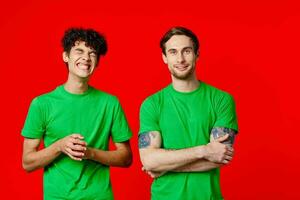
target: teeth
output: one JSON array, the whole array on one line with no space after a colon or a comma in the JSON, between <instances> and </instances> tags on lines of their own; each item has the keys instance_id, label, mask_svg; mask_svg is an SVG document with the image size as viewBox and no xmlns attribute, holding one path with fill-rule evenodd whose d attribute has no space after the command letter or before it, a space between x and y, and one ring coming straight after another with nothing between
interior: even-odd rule
<instances>
[{"instance_id":1,"label":"teeth","mask_svg":"<svg viewBox=\"0 0 300 200\"><path fill-rule=\"evenodd\" d=\"M78 64L78 67L82 69L89 69L90 66L88 65L82 64Z\"/></svg>"},{"instance_id":2,"label":"teeth","mask_svg":"<svg viewBox=\"0 0 300 200\"><path fill-rule=\"evenodd\" d=\"M188 68L187 66L182 66L178 67L175 67L180 70L184 70Z\"/></svg>"}]
</instances>

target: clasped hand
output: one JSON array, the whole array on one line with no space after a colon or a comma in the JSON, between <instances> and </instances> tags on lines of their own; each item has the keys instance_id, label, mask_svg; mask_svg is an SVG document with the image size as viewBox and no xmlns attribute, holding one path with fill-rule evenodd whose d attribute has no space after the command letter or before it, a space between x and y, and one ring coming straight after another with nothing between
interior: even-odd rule
<instances>
[{"instance_id":1,"label":"clasped hand","mask_svg":"<svg viewBox=\"0 0 300 200\"><path fill-rule=\"evenodd\" d=\"M59 150L63 153L69 156L71 159L80 161L85 158L87 149L87 144L83 139L85 138L81 135L76 133L65 137L58 141Z\"/></svg>"}]
</instances>

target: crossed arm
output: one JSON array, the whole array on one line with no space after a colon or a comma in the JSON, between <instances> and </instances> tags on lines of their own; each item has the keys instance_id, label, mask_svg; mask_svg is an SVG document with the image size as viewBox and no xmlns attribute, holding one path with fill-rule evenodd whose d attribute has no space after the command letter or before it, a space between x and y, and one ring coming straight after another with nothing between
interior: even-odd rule
<instances>
[{"instance_id":1,"label":"crossed arm","mask_svg":"<svg viewBox=\"0 0 300 200\"><path fill-rule=\"evenodd\" d=\"M88 147L87 146L86 142L83 141L84 137L79 134L72 134L57 141L46 148L39 150L40 143L41 139L33 139L25 138L23 145L23 151L22 164L24 169L29 172L46 166L56 159L59 155L64 154L68 156L74 160L80 161L83 159L90 159L105 165L113 166L126 167L131 166L132 159L132 155L130 145L128 141L121 143L115 143L116 150L110 151L106 151L94 148Z\"/></svg>"},{"instance_id":2,"label":"crossed arm","mask_svg":"<svg viewBox=\"0 0 300 200\"><path fill-rule=\"evenodd\" d=\"M211 142L206 145L202 145L190 148L183 149L177 150L168 150L161 148L161 136L160 132L156 131L152 131L140 134L139 139L139 145L140 155L144 170L147 171L150 176L155 177L167 171L184 172L203 171L207 171L211 169L217 168L225 164L228 164L232 158L233 154L233 148L229 145L222 144L221 142L231 141L233 136L225 131L234 131L230 129L223 130L225 128L216 128L217 130L213 129L212 131L216 132L224 131L226 135L215 139L211 139Z\"/></svg>"}]
</instances>

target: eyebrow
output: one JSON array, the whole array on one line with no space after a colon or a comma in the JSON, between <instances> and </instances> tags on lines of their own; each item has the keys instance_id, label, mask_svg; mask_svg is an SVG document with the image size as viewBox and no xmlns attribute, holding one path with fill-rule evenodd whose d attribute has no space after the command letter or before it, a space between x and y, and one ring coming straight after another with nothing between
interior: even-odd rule
<instances>
[{"instance_id":1,"label":"eyebrow","mask_svg":"<svg viewBox=\"0 0 300 200\"><path fill-rule=\"evenodd\" d=\"M169 49L168 52L173 51L177 51L177 49Z\"/></svg>"},{"instance_id":2,"label":"eyebrow","mask_svg":"<svg viewBox=\"0 0 300 200\"><path fill-rule=\"evenodd\" d=\"M76 51L83 51L83 49L82 49L78 47L79 48L75 48Z\"/></svg>"},{"instance_id":3,"label":"eyebrow","mask_svg":"<svg viewBox=\"0 0 300 200\"><path fill-rule=\"evenodd\" d=\"M182 48L182 52L183 51L187 49L189 49L193 50L193 47L189 46ZM177 51L177 49L173 48L169 49L167 52L173 51Z\"/></svg>"},{"instance_id":4,"label":"eyebrow","mask_svg":"<svg viewBox=\"0 0 300 200\"><path fill-rule=\"evenodd\" d=\"M76 50L74 51L78 51L83 52L83 49L79 47L78 47L74 49ZM96 50L92 50L88 53L93 53L97 54Z\"/></svg>"},{"instance_id":5,"label":"eyebrow","mask_svg":"<svg viewBox=\"0 0 300 200\"><path fill-rule=\"evenodd\" d=\"M193 50L193 47L185 47L182 49L183 51L189 49Z\"/></svg>"}]
</instances>

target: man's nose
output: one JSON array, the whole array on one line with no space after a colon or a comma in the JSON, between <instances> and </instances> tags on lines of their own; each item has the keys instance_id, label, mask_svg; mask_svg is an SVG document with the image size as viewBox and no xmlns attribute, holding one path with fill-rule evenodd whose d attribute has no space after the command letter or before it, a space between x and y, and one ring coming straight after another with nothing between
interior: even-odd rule
<instances>
[{"instance_id":1,"label":"man's nose","mask_svg":"<svg viewBox=\"0 0 300 200\"><path fill-rule=\"evenodd\" d=\"M180 63L181 63L185 61L185 59L182 53L178 53L177 56L177 62Z\"/></svg>"},{"instance_id":2,"label":"man's nose","mask_svg":"<svg viewBox=\"0 0 300 200\"><path fill-rule=\"evenodd\" d=\"M90 55L88 53L84 53L82 57L83 57L84 60L89 61L91 60Z\"/></svg>"}]
</instances>

